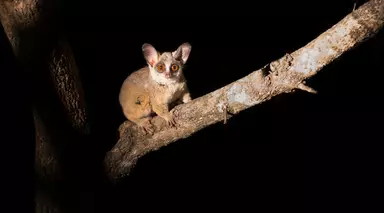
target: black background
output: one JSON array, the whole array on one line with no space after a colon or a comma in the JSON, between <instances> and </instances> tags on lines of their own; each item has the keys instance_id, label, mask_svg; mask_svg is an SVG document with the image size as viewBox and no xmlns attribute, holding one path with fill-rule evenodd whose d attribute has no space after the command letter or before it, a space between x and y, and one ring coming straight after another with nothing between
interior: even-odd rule
<instances>
[{"instance_id":1,"label":"black background","mask_svg":"<svg viewBox=\"0 0 384 213\"><path fill-rule=\"evenodd\" d=\"M237 211L266 209L271 212L292 210L310 212L353 209L365 209L379 199L374 194L378 178L382 112L382 73L384 65L382 58L384 53L383 32L352 51L346 53L307 82L319 93L315 95L300 91L279 96L267 102L240 113L224 125L220 123L205 129L188 138L149 154L140 160L131 177L116 190L105 191L101 188L96 196L98 210L103 213L105 209L127 210L134 207L145 209L150 207L184 211L194 208L201 210L211 208L216 210L231 209ZM118 93L122 83L129 73L145 65L140 46L147 41L160 51L173 51L183 42L189 42L193 48L185 72L193 98L201 96L240 78L274 60L303 46L332 26L353 10L354 1L264 1L248 3L215 3L211 6L195 2L187 5L162 1L157 3L120 1L102 2L81 2L69 1L62 5L62 24L69 37L81 75L92 123L92 131L98 134L94 147L90 147L90 152L104 152L110 149L116 141L116 128L125 120L118 105ZM358 0L358 6L365 2Z\"/></svg>"}]
</instances>

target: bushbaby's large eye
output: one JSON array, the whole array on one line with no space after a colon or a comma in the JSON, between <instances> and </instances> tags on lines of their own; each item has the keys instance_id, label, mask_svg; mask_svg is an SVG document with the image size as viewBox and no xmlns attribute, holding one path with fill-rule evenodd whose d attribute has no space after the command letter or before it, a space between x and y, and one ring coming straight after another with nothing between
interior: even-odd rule
<instances>
[{"instance_id":1,"label":"bushbaby's large eye","mask_svg":"<svg viewBox=\"0 0 384 213\"><path fill-rule=\"evenodd\" d=\"M165 71L165 67L164 64L157 64L156 69L157 71L161 73Z\"/></svg>"},{"instance_id":2,"label":"bushbaby's large eye","mask_svg":"<svg viewBox=\"0 0 384 213\"><path fill-rule=\"evenodd\" d=\"M174 72L177 72L175 71L179 70L179 66L176 64L172 64L171 66L171 70Z\"/></svg>"}]
</instances>

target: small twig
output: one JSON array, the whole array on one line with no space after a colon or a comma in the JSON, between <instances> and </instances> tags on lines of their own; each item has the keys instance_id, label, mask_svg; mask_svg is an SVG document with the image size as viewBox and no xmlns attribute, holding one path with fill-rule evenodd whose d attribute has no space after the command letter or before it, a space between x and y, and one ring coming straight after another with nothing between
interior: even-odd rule
<instances>
[{"instance_id":1,"label":"small twig","mask_svg":"<svg viewBox=\"0 0 384 213\"><path fill-rule=\"evenodd\" d=\"M358 0L356 0L354 4L352 12L353 11L357 10L356 9L357 4Z\"/></svg>"},{"instance_id":2,"label":"small twig","mask_svg":"<svg viewBox=\"0 0 384 213\"><path fill-rule=\"evenodd\" d=\"M227 104L225 104L223 105L224 119L224 124L228 123L227 122L228 114L227 108L228 110Z\"/></svg>"},{"instance_id":3,"label":"small twig","mask_svg":"<svg viewBox=\"0 0 384 213\"><path fill-rule=\"evenodd\" d=\"M310 93L316 94L317 92L317 91L310 87L306 85L302 82L303 83L299 83L299 86L298 84L297 88L302 90L305 91L309 92Z\"/></svg>"}]
</instances>

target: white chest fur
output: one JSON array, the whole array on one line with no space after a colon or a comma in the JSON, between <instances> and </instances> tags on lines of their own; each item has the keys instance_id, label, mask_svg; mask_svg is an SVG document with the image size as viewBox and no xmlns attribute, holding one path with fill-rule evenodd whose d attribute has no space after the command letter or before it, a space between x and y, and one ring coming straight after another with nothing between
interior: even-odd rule
<instances>
[{"instance_id":1,"label":"white chest fur","mask_svg":"<svg viewBox=\"0 0 384 213\"><path fill-rule=\"evenodd\" d=\"M185 90L185 83L183 82L184 83L179 83L169 84L165 86L164 95L164 101L168 103L171 103L175 101L180 98L181 98L182 95L184 90Z\"/></svg>"}]
</instances>

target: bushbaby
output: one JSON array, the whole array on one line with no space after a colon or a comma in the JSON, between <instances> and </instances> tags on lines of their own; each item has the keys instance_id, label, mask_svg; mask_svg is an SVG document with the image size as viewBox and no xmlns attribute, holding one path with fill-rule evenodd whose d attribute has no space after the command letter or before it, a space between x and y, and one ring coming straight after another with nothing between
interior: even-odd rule
<instances>
[{"instance_id":1,"label":"bushbaby","mask_svg":"<svg viewBox=\"0 0 384 213\"><path fill-rule=\"evenodd\" d=\"M175 125L175 121L170 107L176 103L187 103L191 101L191 97L186 80L183 74L183 68L189 57L191 50L191 45L188 43L183 43L174 52L166 52L160 53L150 44L146 43L142 45L143 55L147 63L146 66L130 74L123 83L119 95L119 101L123 112L126 118L136 124L146 133L153 134L153 127L150 121L152 117L156 114L164 119L170 127Z\"/></svg>"}]
</instances>

